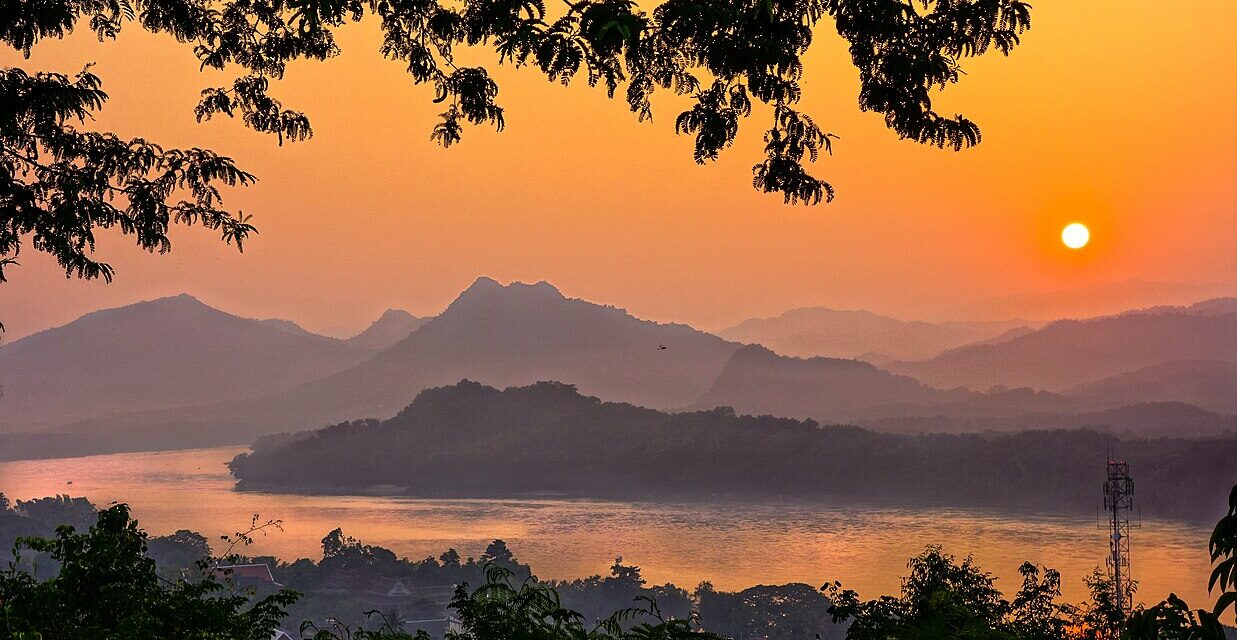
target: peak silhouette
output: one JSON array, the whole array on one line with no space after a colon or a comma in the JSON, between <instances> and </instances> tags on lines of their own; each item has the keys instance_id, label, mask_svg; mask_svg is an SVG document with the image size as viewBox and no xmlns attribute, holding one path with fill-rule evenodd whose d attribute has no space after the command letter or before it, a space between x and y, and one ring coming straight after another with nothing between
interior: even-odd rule
<instances>
[{"instance_id":1,"label":"peak silhouette","mask_svg":"<svg viewBox=\"0 0 1237 640\"><path fill-rule=\"evenodd\" d=\"M348 342L360 346L377 351L385 349L406 338L427 322L429 318L419 318L403 310L395 309L387 309L368 327L363 331L349 339Z\"/></svg>"},{"instance_id":2,"label":"peak silhouette","mask_svg":"<svg viewBox=\"0 0 1237 640\"><path fill-rule=\"evenodd\" d=\"M110 312L124 313L138 310L155 308L170 309L195 310L206 312L218 312L220 311L208 305L189 293L182 293L174 295L141 301L132 304L96 312L106 314Z\"/></svg>"},{"instance_id":3,"label":"peak silhouette","mask_svg":"<svg viewBox=\"0 0 1237 640\"><path fill-rule=\"evenodd\" d=\"M277 318L271 318L258 321L262 324L290 333L306 335L318 335L305 329L295 322L289 320Z\"/></svg>"},{"instance_id":4,"label":"peak silhouette","mask_svg":"<svg viewBox=\"0 0 1237 640\"><path fill-rule=\"evenodd\" d=\"M494 279L487 276L480 276L468 287L460 295L466 295L472 293L478 293L483 291L503 289L503 285Z\"/></svg>"},{"instance_id":5,"label":"peak silhouette","mask_svg":"<svg viewBox=\"0 0 1237 640\"><path fill-rule=\"evenodd\" d=\"M895 375L860 360L817 357L805 359L779 355L760 345L747 345L735 352L709 390L693 406L699 410L728 405L740 413L817 419L825 423L851 420L883 405L913 403L940 403L956 398L958 394L930 388L910 377Z\"/></svg>"},{"instance_id":6,"label":"peak silhouette","mask_svg":"<svg viewBox=\"0 0 1237 640\"><path fill-rule=\"evenodd\" d=\"M503 284L481 277L455 299L444 312L426 322L408 337L349 370L266 399L257 406L226 407L227 415L254 419L272 428L305 428L350 418L393 416L423 389L469 380L500 387L527 385L547 380L559 380L577 386L582 393L658 408L678 408L699 399L739 345L683 325L661 324L636 318L617 308L565 297L548 282Z\"/></svg>"},{"instance_id":7,"label":"peak silhouette","mask_svg":"<svg viewBox=\"0 0 1237 640\"><path fill-rule=\"evenodd\" d=\"M531 284L515 281L506 286L488 277L482 276L477 279L450 304L444 314L478 306L490 307L495 309L504 308L510 309L523 305L538 305L550 302L567 300L558 289L544 280Z\"/></svg>"},{"instance_id":8,"label":"peak silhouette","mask_svg":"<svg viewBox=\"0 0 1237 640\"><path fill-rule=\"evenodd\" d=\"M5 391L0 400L0 424L12 428L96 418L115 412L174 407L265 395L334 373L360 362L372 352L334 339L288 328L289 322L242 318L214 308L187 294L183 294L90 313L68 324L23 338L0 348L0 383Z\"/></svg>"}]
</instances>

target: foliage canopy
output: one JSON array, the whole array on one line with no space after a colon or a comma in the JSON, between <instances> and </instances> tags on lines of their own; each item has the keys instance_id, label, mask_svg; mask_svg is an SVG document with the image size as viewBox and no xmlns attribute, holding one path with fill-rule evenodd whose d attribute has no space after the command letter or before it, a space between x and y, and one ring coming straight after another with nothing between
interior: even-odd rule
<instances>
[{"instance_id":1,"label":"foliage canopy","mask_svg":"<svg viewBox=\"0 0 1237 640\"><path fill-rule=\"evenodd\" d=\"M83 533L68 525L59 526L53 538L20 538L18 548L44 554L60 566L57 575L41 581L19 568L20 562L0 574L0 634L6 637L64 639L124 638L134 640L166 638L230 638L238 640L270 640L284 615L285 607L296 599L294 592L282 591L253 602L243 594L222 594L223 585L214 580L168 582L157 575L155 561L147 556L147 534L131 519L127 505L118 505L99 512L97 522Z\"/></svg>"},{"instance_id":2,"label":"foliage canopy","mask_svg":"<svg viewBox=\"0 0 1237 640\"><path fill-rule=\"evenodd\" d=\"M960 60L995 50L1008 55L1030 24L1030 6L1021 0L672 0L644 8L632 0L566 0L552 12L543 0L242 0L19 0L0 3L0 40L27 55L42 39L62 37L85 25L101 40L115 37L128 22L192 47L203 68L241 71L229 85L204 89L195 113L199 121L217 116L238 117L250 128L289 142L312 136L309 118L270 95L271 81L283 78L290 62L301 59L324 60L339 54L334 30L348 23L375 18L384 32L380 55L403 64L415 83L431 85L444 110L430 137L446 147L460 141L465 125L488 124L502 130L505 112L497 101L499 87L485 67L458 66L455 53L464 46L491 49L498 63L536 68L551 82L568 84L580 76L612 97L620 93L640 120L652 118L652 96L660 90L687 97L691 105L675 118L675 130L695 137L695 162L710 162L734 142L741 122L758 102L770 107L763 159L752 168L756 189L781 194L787 203L817 203L833 199L833 186L808 172L804 163L830 151L833 136L799 108L804 54L827 18L848 45L861 82L859 108L883 114L886 125L902 138L957 150L980 142L979 126L962 115L945 116L934 109L931 92L960 80ZM251 184L255 178L225 157L204 149L167 149L148 141L77 129L107 100L100 78L86 69L76 76L9 68L0 70L0 281L27 238L34 249L52 254L69 276L111 279L113 267L93 258L96 229L117 228L147 251L170 251L170 223L200 224L239 246L254 230L247 217L221 208L219 187Z\"/></svg>"}]
</instances>

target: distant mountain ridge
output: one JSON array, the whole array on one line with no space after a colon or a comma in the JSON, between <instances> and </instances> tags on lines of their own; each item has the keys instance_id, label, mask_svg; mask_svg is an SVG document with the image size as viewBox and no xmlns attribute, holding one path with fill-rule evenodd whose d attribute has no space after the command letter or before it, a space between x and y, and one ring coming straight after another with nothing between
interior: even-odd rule
<instances>
[{"instance_id":1,"label":"distant mountain ridge","mask_svg":"<svg viewBox=\"0 0 1237 640\"><path fill-rule=\"evenodd\" d=\"M759 344L783 355L802 357L824 357L884 360L915 360L929 358L951 348L997 337L1012 331L1030 330L1025 321L1017 320L980 322L958 321L935 323L920 321L905 321L863 310L844 311L820 307L791 309L775 317L750 319L718 333L724 338L738 342Z\"/></svg>"},{"instance_id":2,"label":"distant mountain ridge","mask_svg":"<svg viewBox=\"0 0 1237 640\"><path fill-rule=\"evenodd\" d=\"M779 355L760 345L748 345L737 351L706 393L690 406L696 409L709 409L720 406L729 406L742 413L753 415L773 415L803 419L810 418L826 422L845 422L883 405L937 403L968 399L969 393L945 391L929 387L911 377L896 375L860 360L817 357L805 359Z\"/></svg>"},{"instance_id":3,"label":"distant mountain ridge","mask_svg":"<svg viewBox=\"0 0 1237 640\"><path fill-rule=\"evenodd\" d=\"M1174 400L1185 402L1216 412L1237 414L1237 362L1214 360L1186 360L1164 362L1073 387L1064 391L1065 395L1089 398L1099 402L1115 405L1140 402Z\"/></svg>"},{"instance_id":4,"label":"distant mountain ridge","mask_svg":"<svg viewBox=\"0 0 1237 640\"><path fill-rule=\"evenodd\" d=\"M1063 394L1024 388L995 388L982 393L962 388L946 389L932 388L911 377L891 373L866 362L818 357L805 359L783 356L756 345L748 345L736 352L708 392L688 408L696 410L730 407L743 414L812 419L826 423L850 423L898 433L1002 431L1087 427L1124 434L1213 436L1237 433L1237 418L1178 401L1172 392L1145 395L1081 392Z\"/></svg>"},{"instance_id":5,"label":"distant mountain ridge","mask_svg":"<svg viewBox=\"0 0 1237 640\"><path fill-rule=\"evenodd\" d=\"M295 322L289 320L276 318L267 319L258 320L259 323L268 326L282 330L291 333L303 335L321 335L308 331Z\"/></svg>"},{"instance_id":6,"label":"distant mountain ridge","mask_svg":"<svg viewBox=\"0 0 1237 640\"><path fill-rule=\"evenodd\" d=\"M414 316L406 311L395 309L387 309L384 313L359 334L347 339L347 342L377 351L385 349L406 338L413 332L428 322L430 318L422 318Z\"/></svg>"},{"instance_id":7,"label":"distant mountain ridge","mask_svg":"<svg viewBox=\"0 0 1237 640\"><path fill-rule=\"evenodd\" d=\"M1127 310L1169 305L1189 305L1201 300L1237 296L1237 285L1217 283L1197 284L1166 281L1149 281L1133 278L1125 280L1093 283L1045 293L1019 293L993 298L954 309L950 316L980 320L999 320L1012 317L1020 317L1038 321L1048 321L1064 318L1085 318L1117 314Z\"/></svg>"},{"instance_id":8,"label":"distant mountain ridge","mask_svg":"<svg viewBox=\"0 0 1237 640\"><path fill-rule=\"evenodd\" d=\"M207 306L191 296L185 294L90 313L69 324L40 332L0 347L0 431L74 421L138 409L164 409L262 396L322 377L358 363L371 355L369 350L301 330L290 322L241 318Z\"/></svg>"},{"instance_id":9,"label":"distant mountain ridge","mask_svg":"<svg viewBox=\"0 0 1237 640\"><path fill-rule=\"evenodd\" d=\"M255 401L197 408L188 414L198 420L251 421L266 430L299 429L360 417L387 417L395 414L422 390L467 378L504 387L555 379L571 380L584 391L660 409L687 406L706 391L739 345L681 324L662 324L633 317L624 310L567 297L547 282L502 284L482 276L458 296L441 314L430 319L405 339L365 361L343 371Z\"/></svg>"},{"instance_id":10,"label":"distant mountain ridge","mask_svg":"<svg viewBox=\"0 0 1237 640\"><path fill-rule=\"evenodd\" d=\"M1160 307L1083 320L1058 320L1027 334L994 344L969 345L948 351L925 361L886 363L889 370L918 378L926 383L940 387L965 386L976 390L998 385L1061 391L1167 362L1195 360L1212 360L1229 363L1237 361L1237 298L1209 300L1189 307Z\"/></svg>"},{"instance_id":11,"label":"distant mountain ridge","mask_svg":"<svg viewBox=\"0 0 1237 640\"><path fill-rule=\"evenodd\" d=\"M786 356L760 345L743 345L686 326L641 320L618 308L570 298L548 283L501 283L480 277L437 316L423 319L391 309L355 338L343 340L312 334L285 320L250 320L213 309L186 295L92 313L70 324L0 347L0 431L43 432L40 438L13 441L47 452L75 434L105 443L110 433L119 447L245 443L262 434L300 430L351 419L393 416L421 391L467 379L503 388L564 379L588 394L660 410L734 408L741 413L864 424L902 432L1093 426L1117 432L1227 432L1233 412L1237 299L1213 300L1187 307L1161 307L1088 320L1055 322L1038 329L1016 328L924 361L875 365L858 359ZM1144 421L1131 406L1140 406L1156 423Z\"/></svg>"}]
</instances>

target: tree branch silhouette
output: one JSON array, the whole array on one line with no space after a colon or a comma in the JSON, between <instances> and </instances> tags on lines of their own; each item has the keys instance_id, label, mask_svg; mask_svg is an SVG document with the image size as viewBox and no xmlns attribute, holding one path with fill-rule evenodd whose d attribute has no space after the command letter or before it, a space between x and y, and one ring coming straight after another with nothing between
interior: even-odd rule
<instances>
[{"instance_id":1,"label":"tree branch silhouette","mask_svg":"<svg viewBox=\"0 0 1237 640\"><path fill-rule=\"evenodd\" d=\"M649 9L631 0L565 0L563 15L549 16L544 0L464 0L449 4L436 0L51 0L0 3L0 40L26 55L45 38L61 38L84 25L101 40L112 39L130 22L191 47L203 69L242 71L229 86L204 89L194 113L200 122L217 116L238 117L250 128L293 143L313 136L309 118L269 94L271 81L283 78L292 60L325 60L339 54L334 31L349 23L376 18L384 34L379 54L404 65L414 83L434 86L434 102L448 104L429 136L444 147L460 142L467 125L505 126L498 85L485 67L457 67L454 55L458 47L489 48L499 63L534 68L551 81L567 85L579 78L614 97L622 87L626 104L641 122L653 118L652 96L664 90L692 102L676 119L676 131L695 137L694 161L704 165L732 145L754 101L771 107L775 117L765 136L765 158L752 167L755 189L781 195L786 203L816 204L834 198L834 187L807 169L822 149L829 154L833 136L796 108L802 94L803 57L827 18L848 47L861 82L858 108L879 113L897 136L943 148L962 149L980 142L979 126L964 116L937 113L932 93L960 80L960 60L996 50L1007 56L1030 26L1030 6L1021 0L667 0ZM93 258L96 228L117 228L147 251L169 251L168 225L172 222L203 225L238 245L254 230L247 217L221 209L218 186L250 185L255 178L235 167L230 159L202 149L165 149L143 140L75 130L107 101L99 78L86 70L74 77L11 68L0 70L0 267L13 264L24 242L54 256L70 277L111 279L113 267Z\"/></svg>"}]
</instances>

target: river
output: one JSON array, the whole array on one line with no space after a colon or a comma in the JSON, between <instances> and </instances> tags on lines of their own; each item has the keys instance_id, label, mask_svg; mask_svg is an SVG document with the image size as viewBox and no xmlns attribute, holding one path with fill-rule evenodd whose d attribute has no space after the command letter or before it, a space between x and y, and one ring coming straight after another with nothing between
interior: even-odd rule
<instances>
[{"instance_id":1,"label":"river","mask_svg":"<svg viewBox=\"0 0 1237 640\"><path fill-rule=\"evenodd\" d=\"M1017 567L1025 560L1061 570L1065 599L1076 602L1085 596L1082 577L1104 562L1108 538L1094 518L1015 514L984 510L879 508L778 502L732 503L648 503L547 499L460 500L288 495L235 491L225 463L244 448L218 448L183 451L134 453L0 463L0 490L14 500L66 493L86 497L100 507L118 501L128 502L142 526L155 535L185 528L213 536L245 529L253 515L282 521L282 529L261 534L247 553L319 559L321 537L336 527L366 543L390 548L402 556L422 559L454 546L463 556L479 555L489 541L499 537L542 578L571 578L606 572L615 557L640 566L650 583L672 582L689 590L704 579L723 589L791 582L819 584L837 579L866 598L896 591L908 558L934 543L961 557L971 553L980 566L1001 578L997 583L1008 595L1018 588ZM1196 607L1211 606L1206 594L1208 528L1197 524L1145 519L1132 536L1132 565L1142 601L1156 603L1172 590Z\"/></svg>"}]
</instances>

